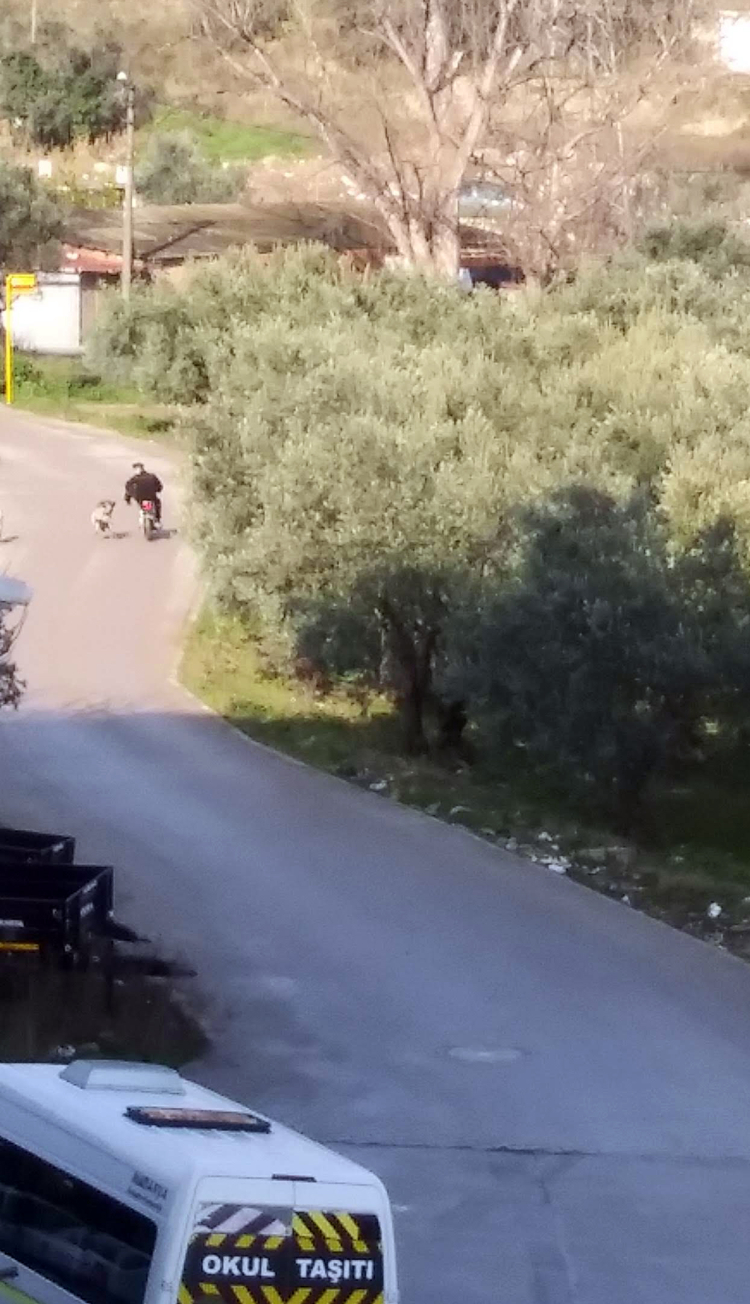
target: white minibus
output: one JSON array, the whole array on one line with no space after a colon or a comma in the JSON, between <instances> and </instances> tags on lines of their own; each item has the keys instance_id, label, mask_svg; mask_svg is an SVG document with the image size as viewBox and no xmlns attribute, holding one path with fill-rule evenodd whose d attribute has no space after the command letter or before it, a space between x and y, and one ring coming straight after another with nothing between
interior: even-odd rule
<instances>
[{"instance_id":1,"label":"white minibus","mask_svg":"<svg viewBox=\"0 0 750 1304\"><path fill-rule=\"evenodd\" d=\"M391 1210L382 1182L360 1166L245 1107L185 1080L174 1070L151 1064L78 1060L66 1065L0 1064L0 1301L42 1304L397 1304L397 1290Z\"/></svg>"}]
</instances>

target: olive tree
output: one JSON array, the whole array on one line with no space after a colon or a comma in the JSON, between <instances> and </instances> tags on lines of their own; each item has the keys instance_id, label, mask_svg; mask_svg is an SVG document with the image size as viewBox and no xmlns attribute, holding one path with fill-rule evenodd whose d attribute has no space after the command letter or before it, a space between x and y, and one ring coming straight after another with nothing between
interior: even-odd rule
<instances>
[{"instance_id":1,"label":"olive tree","mask_svg":"<svg viewBox=\"0 0 750 1304\"><path fill-rule=\"evenodd\" d=\"M226 203L237 199L245 187L247 174L240 168L229 169L213 163L203 156L195 139L189 132L153 133L140 156L135 179L138 192L148 202L161 205Z\"/></svg>"},{"instance_id":2,"label":"olive tree","mask_svg":"<svg viewBox=\"0 0 750 1304\"><path fill-rule=\"evenodd\" d=\"M130 370L152 392L186 403L185 428L192 442L196 534L215 594L242 614L275 670L311 662L331 678L358 675L392 691L400 703L409 748L425 747L432 715L455 729L468 711L487 746L501 751L520 742L539 765L557 764L623 810L637 808L652 777L701 729L704 719L727 720L744 707L746 576L750 571L750 460L746 396L750 382L749 277L735 258L727 269L634 255L543 293L522 293L511 300L388 273L361 279L320 248L259 258L247 253L196 269L184 285L158 285L100 318L102 360Z\"/></svg>"},{"instance_id":3,"label":"olive tree","mask_svg":"<svg viewBox=\"0 0 750 1304\"><path fill-rule=\"evenodd\" d=\"M433 674L446 623L467 566L490 565L503 539L505 445L495 443L483 405L504 407L500 396L507 371L471 345L490 325L493 301L468 302L451 289L391 278L365 285L321 252L306 255L278 256L271 266L245 261L241 289L235 262L233 296L242 295L245 320L234 317L229 331L214 334L207 365L211 380L208 400L190 413L199 537L218 593L287 644L288 656L311 655L338 673L362 672L394 689L402 708L409 749L425 746L425 712L434 701Z\"/></svg>"},{"instance_id":4,"label":"olive tree","mask_svg":"<svg viewBox=\"0 0 750 1304\"><path fill-rule=\"evenodd\" d=\"M91 142L108 137L121 130L124 124L124 109L116 78L122 56L116 46L98 45L91 52L68 45L66 29L45 30L42 51L15 49L0 56L0 112L29 143L46 149L70 147L76 139L85 139Z\"/></svg>"},{"instance_id":5,"label":"olive tree","mask_svg":"<svg viewBox=\"0 0 750 1304\"><path fill-rule=\"evenodd\" d=\"M519 744L534 761L579 795L589 792L630 832L638 818L652 782L669 764L700 747L706 722L732 721L739 705L746 716L750 695L750 589L729 523L718 523L683 553L672 550L666 521L649 494L640 493L623 502L585 485L562 488L520 515L518 564L509 585L486 597L478 619L475 605L454 628L451 667L447 673L482 711L494 748L507 752Z\"/></svg>"},{"instance_id":6,"label":"olive tree","mask_svg":"<svg viewBox=\"0 0 750 1304\"><path fill-rule=\"evenodd\" d=\"M29 169L0 161L0 267L6 270L25 270L36 265L62 233L62 213L60 207L37 180Z\"/></svg>"}]
</instances>

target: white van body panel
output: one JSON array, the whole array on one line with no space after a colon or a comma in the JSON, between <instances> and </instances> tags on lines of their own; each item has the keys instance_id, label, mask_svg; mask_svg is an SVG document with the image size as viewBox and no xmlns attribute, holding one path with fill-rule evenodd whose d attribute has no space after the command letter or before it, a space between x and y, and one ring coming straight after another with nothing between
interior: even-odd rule
<instances>
[{"instance_id":1,"label":"white van body panel","mask_svg":"<svg viewBox=\"0 0 750 1304\"><path fill-rule=\"evenodd\" d=\"M199 1127L147 1126L128 1116L127 1109L148 1107L173 1111L246 1111L246 1107L183 1079L176 1092L137 1088L137 1074L130 1073L119 1090L114 1085L84 1088L64 1079L59 1065L0 1064L0 1150L13 1146L142 1216L155 1228L156 1236L144 1295L136 1304L177 1304L186 1256L200 1209L206 1205L332 1211L376 1216L380 1224L383 1265L383 1304L397 1304L394 1240L389 1202L383 1184L366 1169L279 1124L271 1123L269 1132L230 1132ZM46 1304L80 1304L87 1296L73 1294L14 1257L5 1244L0 1247L0 1268L8 1264L18 1269L13 1281L0 1282L0 1300ZM4 1191L14 1197L12 1174L0 1168L0 1205ZM95 1304L121 1304L125 1296L103 1293ZM130 1270L118 1260L117 1273Z\"/></svg>"}]
</instances>

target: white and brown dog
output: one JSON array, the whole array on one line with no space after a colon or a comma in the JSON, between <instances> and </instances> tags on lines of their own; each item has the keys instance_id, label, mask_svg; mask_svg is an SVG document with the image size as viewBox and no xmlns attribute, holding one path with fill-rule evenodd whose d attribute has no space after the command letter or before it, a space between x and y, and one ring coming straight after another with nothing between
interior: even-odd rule
<instances>
[{"instance_id":1,"label":"white and brown dog","mask_svg":"<svg viewBox=\"0 0 750 1304\"><path fill-rule=\"evenodd\" d=\"M111 520L115 505L114 500L102 500L96 506L91 515L91 522L96 532L106 537L111 533Z\"/></svg>"}]
</instances>

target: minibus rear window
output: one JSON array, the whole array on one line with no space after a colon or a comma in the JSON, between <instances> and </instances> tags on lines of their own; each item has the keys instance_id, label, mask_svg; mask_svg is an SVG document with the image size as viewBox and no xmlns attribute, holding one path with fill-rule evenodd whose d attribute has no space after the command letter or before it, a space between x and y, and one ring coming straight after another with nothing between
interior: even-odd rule
<instances>
[{"instance_id":1,"label":"minibus rear window","mask_svg":"<svg viewBox=\"0 0 750 1304\"><path fill-rule=\"evenodd\" d=\"M148 1217L16 1145L0 1138L0 1251L90 1304L142 1304L156 1237L156 1226Z\"/></svg>"}]
</instances>

